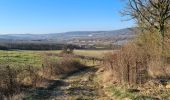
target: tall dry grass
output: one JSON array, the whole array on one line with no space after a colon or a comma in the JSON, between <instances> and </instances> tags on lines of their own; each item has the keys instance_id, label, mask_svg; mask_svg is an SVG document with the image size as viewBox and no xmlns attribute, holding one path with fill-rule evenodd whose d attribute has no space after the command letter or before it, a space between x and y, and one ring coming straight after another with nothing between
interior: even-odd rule
<instances>
[{"instance_id":1,"label":"tall dry grass","mask_svg":"<svg viewBox=\"0 0 170 100\"><path fill-rule=\"evenodd\" d=\"M155 78L164 77L168 78L170 76L170 72L168 72L170 69L168 64L169 52L168 54L169 50L167 49L164 50L166 51L162 51L161 38L154 30L153 33L148 32L144 32L139 35L138 36L135 40L131 41L128 43L122 46L120 50L116 52L112 53L105 54L105 65L104 65L107 72L111 72L112 80L123 83L133 84L137 84L140 83L140 84L144 83L150 78ZM166 48L169 48L168 43L170 42L167 42ZM165 57L166 61L165 63L163 57ZM107 81L107 78L110 79L108 78L110 77L105 77ZM167 41L169 41L168 38Z\"/></svg>"},{"instance_id":2,"label":"tall dry grass","mask_svg":"<svg viewBox=\"0 0 170 100\"><path fill-rule=\"evenodd\" d=\"M139 49L137 45L134 45L136 44L132 42L130 43L125 45L118 51L111 54L106 54L105 60L106 64L105 66L107 66L106 69L107 70L112 72L113 80L118 82L125 83L138 83L137 80L138 80L138 76L137 76L139 69L142 70L148 69L147 68L147 59L148 61L147 55L145 55L143 51ZM139 53L137 52L142 51Z\"/></svg>"},{"instance_id":3,"label":"tall dry grass","mask_svg":"<svg viewBox=\"0 0 170 100\"><path fill-rule=\"evenodd\" d=\"M9 66L10 65L5 65L0 67L0 93L1 97L6 98L8 98L16 95L22 93L22 92L27 90L33 88L37 87L38 81L40 84L41 78L38 74L38 69L37 69L32 66L25 66L24 69L21 69Z\"/></svg>"},{"instance_id":4,"label":"tall dry grass","mask_svg":"<svg viewBox=\"0 0 170 100\"><path fill-rule=\"evenodd\" d=\"M70 57L72 56L67 55L67 56L60 60L52 61L48 59L46 59L44 60L43 69L44 75L49 76L47 77L59 76L57 75L67 74L81 69L85 67L85 65L81 64L79 60L75 60L77 59Z\"/></svg>"},{"instance_id":5,"label":"tall dry grass","mask_svg":"<svg viewBox=\"0 0 170 100\"><path fill-rule=\"evenodd\" d=\"M10 65L4 65L0 67L0 100L2 97L2 100L6 98L6 99L11 98L16 98L23 97L25 93L26 93L31 89L35 89L39 87L46 87L47 84L48 86L48 80L52 80L58 78L58 76L63 75L69 74L70 73L81 69L85 67L83 64L82 64L77 60L68 56L69 57L65 57L61 60L52 61L47 57L45 57L46 59L40 68L34 66L30 66L30 65L22 67L22 69L17 68L9 66Z\"/></svg>"}]
</instances>

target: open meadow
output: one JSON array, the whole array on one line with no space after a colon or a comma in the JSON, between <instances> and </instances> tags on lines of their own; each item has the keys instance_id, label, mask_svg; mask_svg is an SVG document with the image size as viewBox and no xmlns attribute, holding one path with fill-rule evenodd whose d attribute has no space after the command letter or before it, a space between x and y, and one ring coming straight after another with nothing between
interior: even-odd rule
<instances>
[{"instance_id":1,"label":"open meadow","mask_svg":"<svg viewBox=\"0 0 170 100\"><path fill-rule=\"evenodd\" d=\"M113 50L74 50L74 52L73 53L77 55L88 56L95 57L99 57L100 58L104 57L105 52L106 53L110 53L115 51ZM56 54L61 53L61 50L50 50L52 51L48 50L50 51L43 51L46 53L51 53ZM41 52L41 51L40 50L40 52Z\"/></svg>"},{"instance_id":2,"label":"open meadow","mask_svg":"<svg viewBox=\"0 0 170 100\"><path fill-rule=\"evenodd\" d=\"M44 58L45 58L47 53L53 54L57 54L61 53L61 50L44 51L26 51L22 50L14 51L2 51L1 49L0 54L0 61L1 65L6 64L13 66L19 66L32 65L38 67L42 65L43 63ZM114 52L111 50L76 50L75 49L74 54L85 56L99 57L100 58L104 57L104 54L110 52ZM55 56L51 56L50 59L53 60L57 60L62 58Z\"/></svg>"}]
</instances>

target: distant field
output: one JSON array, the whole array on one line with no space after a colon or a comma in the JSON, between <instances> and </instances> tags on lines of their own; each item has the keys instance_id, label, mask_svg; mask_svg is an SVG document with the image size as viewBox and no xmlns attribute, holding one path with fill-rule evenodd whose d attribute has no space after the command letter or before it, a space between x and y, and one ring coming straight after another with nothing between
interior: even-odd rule
<instances>
[{"instance_id":1,"label":"distant field","mask_svg":"<svg viewBox=\"0 0 170 100\"><path fill-rule=\"evenodd\" d=\"M99 58L104 57L104 54L109 52L113 52L113 50L74 50L74 54L88 56L90 56L101 57ZM62 51L60 50L53 50L51 51L43 51L46 52L55 53L59 53Z\"/></svg>"},{"instance_id":2,"label":"distant field","mask_svg":"<svg viewBox=\"0 0 170 100\"><path fill-rule=\"evenodd\" d=\"M90 56L100 57L100 58L104 57L104 54L109 52L113 52L113 50L75 50L74 53L79 55Z\"/></svg>"},{"instance_id":3,"label":"distant field","mask_svg":"<svg viewBox=\"0 0 170 100\"><path fill-rule=\"evenodd\" d=\"M36 66L38 67L42 65L44 57L44 53L56 53L56 54L61 52L61 50L44 51L21 51L23 50L15 51L2 51L1 49L0 54L0 63L1 65L6 64L13 66L20 66L31 65ZM75 50L74 53L79 55L90 56L101 57L105 56L102 54L109 52L113 52L110 50ZM60 58L56 57L52 56L53 57L48 57L52 60L57 60Z\"/></svg>"}]
</instances>

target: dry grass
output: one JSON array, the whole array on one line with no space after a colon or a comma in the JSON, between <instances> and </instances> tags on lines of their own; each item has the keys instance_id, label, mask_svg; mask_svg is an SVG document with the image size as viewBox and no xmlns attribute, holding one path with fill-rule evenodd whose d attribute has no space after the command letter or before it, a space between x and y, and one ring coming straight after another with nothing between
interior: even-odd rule
<instances>
[{"instance_id":1,"label":"dry grass","mask_svg":"<svg viewBox=\"0 0 170 100\"><path fill-rule=\"evenodd\" d=\"M45 75L50 77L53 76L65 74L78 70L84 67L86 67L77 60L68 56L66 57L65 57L61 60L56 61L52 61L47 59L44 60L45 63L44 64L43 70L44 70Z\"/></svg>"},{"instance_id":2,"label":"dry grass","mask_svg":"<svg viewBox=\"0 0 170 100\"><path fill-rule=\"evenodd\" d=\"M0 73L1 74L0 77L0 87L1 95L7 98L11 97L12 96L14 97L26 90L31 88L35 88L37 87L39 83L41 83L42 78L38 73L38 69L34 68L36 67L28 66L23 69L19 69L12 67L11 67L7 65L8 66L1 66Z\"/></svg>"},{"instance_id":3,"label":"dry grass","mask_svg":"<svg viewBox=\"0 0 170 100\"><path fill-rule=\"evenodd\" d=\"M69 57L64 58L61 60L56 60L52 61L47 57L46 56L46 60L42 66L42 67L27 66L19 68L8 66L10 65L5 65L0 67L0 89L1 93L0 94L3 99L8 98L15 98L23 96L21 95L20 94L25 92L30 89L35 89L39 87L46 87L48 84L48 80L56 79L59 76L64 74L64 75L80 69L84 67L86 67L78 61L73 58Z\"/></svg>"},{"instance_id":4,"label":"dry grass","mask_svg":"<svg viewBox=\"0 0 170 100\"><path fill-rule=\"evenodd\" d=\"M140 91L139 93L139 97L143 98L152 98L160 100L167 100L170 96L170 92L168 88L167 81L169 81L170 75L170 69L168 61L169 54L167 53L168 49L164 50L166 51L161 51L163 50L160 42L160 38L158 34L156 34L144 33L135 40L124 45L122 47L118 52L105 54L105 63L104 68L105 66L105 71L103 74L103 81L106 82L111 82L113 86L117 86L116 87L124 85L126 86L125 89L136 89ZM116 88L115 90L113 90L114 95L122 96L123 93L121 89L119 92ZM133 98L135 94L136 93L131 93Z\"/></svg>"},{"instance_id":5,"label":"dry grass","mask_svg":"<svg viewBox=\"0 0 170 100\"><path fill-rule=\"evenodd\" d=\"M164 51L162 51L161 40L161 36L154 31L152 32L154 33L150 33L146 31L147 32L142 33L134 40L122 46L122 48L117 52L105 54L105 59L106 63L105 66L108 71L112 70L112 73L114 77L114 81L115 79L120 80L122 80L126 82L130 80L134 81L138 80L137 75L138 77L138 72L141 70L145 70L148 77L154 78L167 77L167 78L170 77L170 71L169 73L170 68L168 63L168 59L166 61L166 58L168 58L167 49ZM168 48L167 44L166 47L167 48Z\"/></svg>"},{"instance_id":6,"label":"dry grass","mask_svg":"<svg viewBox=\"0 0 170 100\"><path fill-rule=\"evenodd\" d=\"M143 67L144 69L147 65L146 64L148 58L147 57L144 52L140 49L132 42L133 43L130 43L122 47L122 49L114 53L109 53L105 55L105 64L106 70L111 71L114 77L113 76L113 80L116 80L118 82L132 83L136 83L138 79L137 76L137 70L138 70ZM140 54L139 52L140 50Z\"/></svg>"},{"instance_id":7,"label":"dry grass","mask_svg":"<svg viewBox=\"0 0 170 100\"><path fill-rule=\"evenodd\" d=\"M110 52L115 52L112 50L74 50L73 53L78 55L87 56L100 57L100 58L104 57L104 54ZM49 53L58 54L62 52L62 50L52 50L50 51L42 51L44 52L40 51L39 53ZM116 50L115 49L115 51L116 51Z\"/></svg>"}]
</instances>

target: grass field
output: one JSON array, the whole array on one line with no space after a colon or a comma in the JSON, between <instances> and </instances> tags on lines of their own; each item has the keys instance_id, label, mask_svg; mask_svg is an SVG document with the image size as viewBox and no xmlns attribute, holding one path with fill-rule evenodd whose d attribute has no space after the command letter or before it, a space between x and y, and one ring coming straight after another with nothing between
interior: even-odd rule
<instances>
[{"instance_id":1,"label":"grass field","mask_svg":"<svg viewBox=\"0 0 170 100\"><path fill-rule=\"evenodd\" d=\"M41 56L38 52L32 51L0 51L0 63L2 64L6 64L14 66L20 66L29 65L40 66L42 63L42 54Z\"/></svg>"},{"instance_id":2,"label":"grass field","mask_svg":"<svg viewBox=\"0 0 170 100\"><path fill-rule=\"evenodd\" d=\"M42 65L43 61L44 57L45 58L44 54L47 53L52 53L56 54L61 52L61 50L45 51L24 51L20 50L16 51L2 51L1 49L0 54L0 63L1 65L6 64L13 66L23 66L28 65L37 66L37 67ZM109 52L113 52L110 50L75 50L74 53L80 55L88 56L103 57L103 54ZM53 56L49 59L56 60L60 59L60 58Z\"/></svg>"},{"instance_id":3,"label":"grass field","mask_svg":"<svg viewBox=\"0 0 170 100\"><path fill-rule=\"evenodd\" d=\"M104 54L109 52L113 52L113 50L75 50L74 53L80 55L88 56L92 56L101 58L104 57Z\"/></svg>"},{"instance_id":4,"label":"grass field","mask_svg":"<svg viewBox=\"0 0 170 100\"><path fill-rule=\"evenodd\" d=\"M86 56L101 57L99 58L104 57L104 54L109 52L113 52L113 50L74 50L74 54ZM60 50L53 50L51 51L43 51L46 52L55 53L59 53L62 51Z\"/></svg>"}]
</instances>

